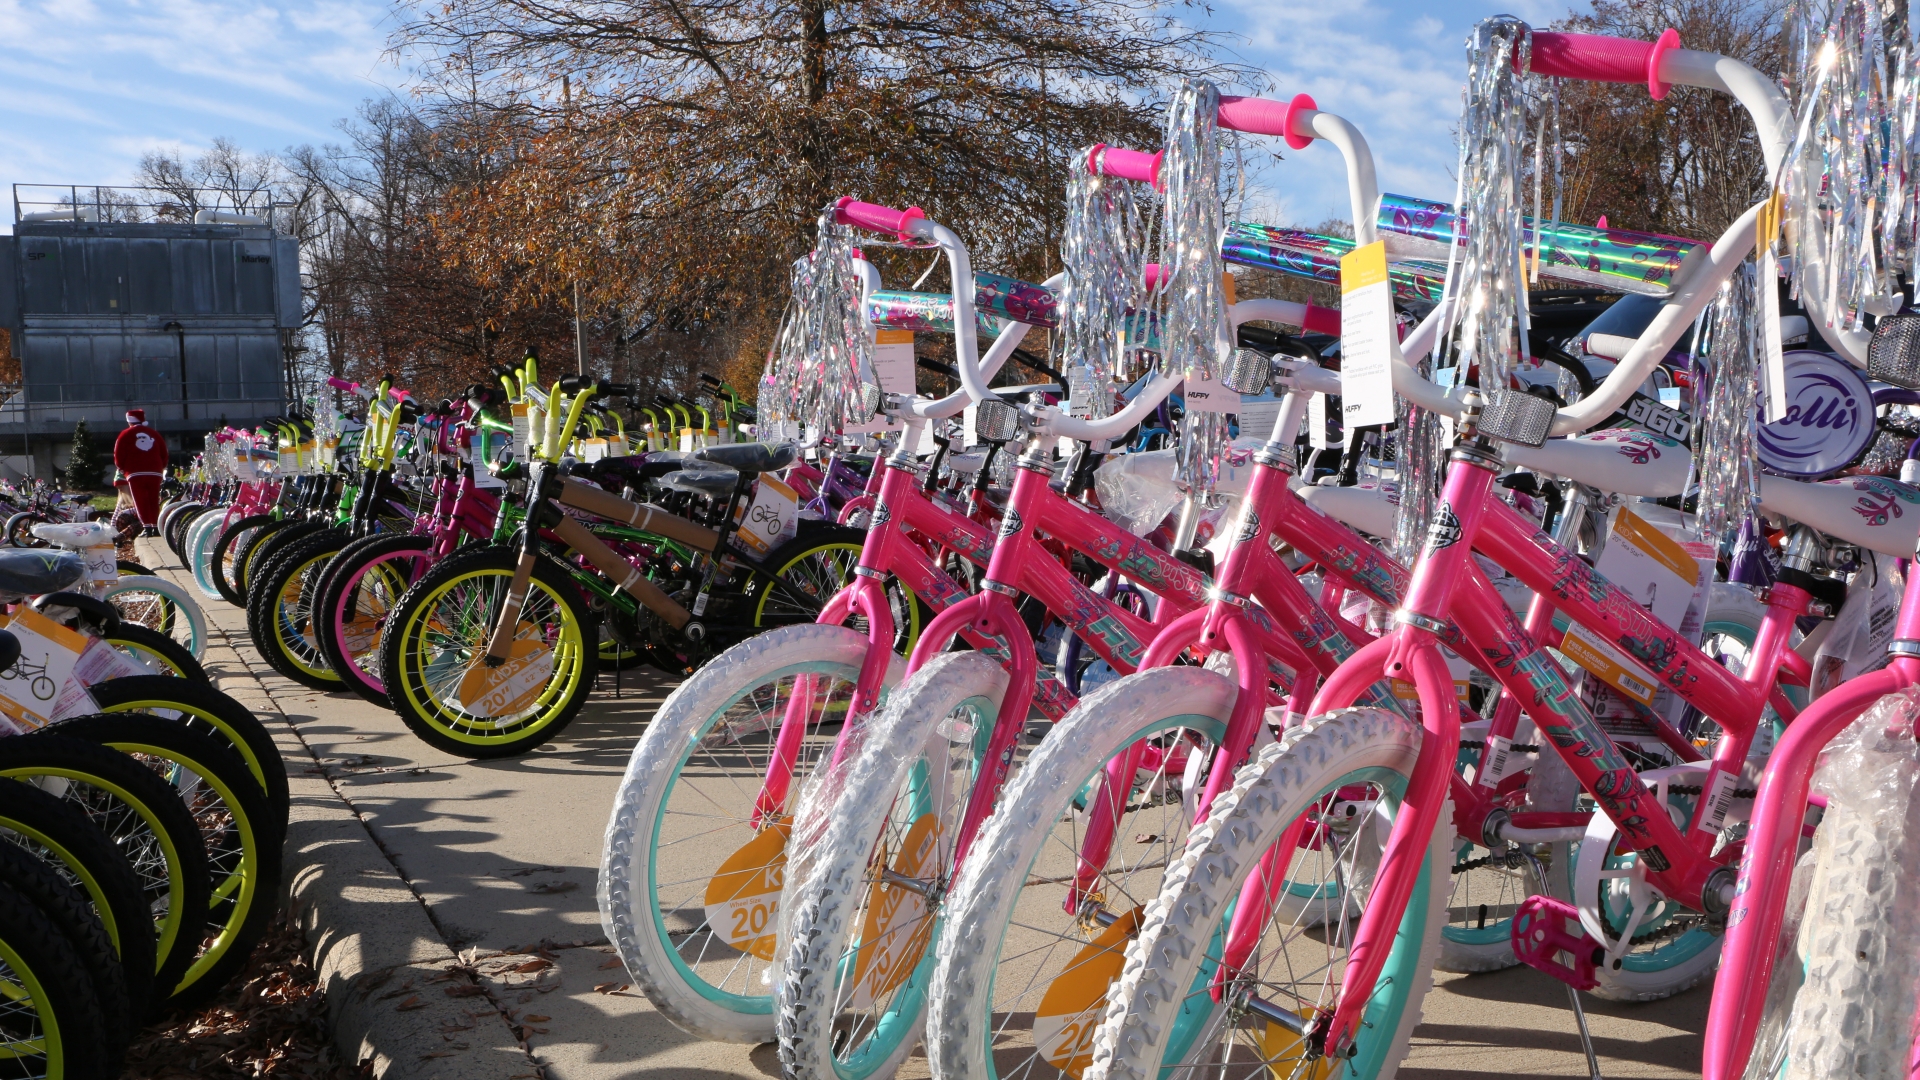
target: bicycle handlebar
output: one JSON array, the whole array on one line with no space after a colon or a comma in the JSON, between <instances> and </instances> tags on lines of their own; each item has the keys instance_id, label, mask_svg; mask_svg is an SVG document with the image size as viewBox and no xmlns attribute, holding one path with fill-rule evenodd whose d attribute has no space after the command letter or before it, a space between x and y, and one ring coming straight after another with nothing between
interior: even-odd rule
<instances>
[{"instance_id":1,"label":"bicycle handlebar","mask_svg":"<svg viewBox=\"0 0 1920 1080\"><path fill-rule=\"evenodd\" d=\"M1086 166L1090 175L1105 175L1157 186L1160 166L1165 152L1150 153L1096 143L1088 152Z\"/></svg>"},{"instance_id":2,"label":"bicycle handlebar","mask_svg":"<svg viewBox=\"0 0 1920 1080\"><path fill-rule=\"evenodd\" d=\"M1299 94L1286 102L1254 97L1221 96L1217 122L1220 127L1246 133L1283 137L1292 149L1303 149L1317 137L1307 126L1308 114L1319 111L1314 99L1306 94Z\"/></svg>"},{"instance_id":3,"label":"bicycle handlebar","mask_svg":"<svg viewBox=\"0 0 1920 1080\"><path fill-rule=\"evenodd\" d=\"M924 236L924 227L915 227L915 222L926 221L925 213L918 207L909 207L902 211L880 205L858 201L849 195L838 200L835 205L835 219L838 223L851 225L877 232L892 233L904 241Z\"/></svg>"},{"instance_id":4,"label":"bicycle handlebar","mask_svg":"<svg viewBox=\"0 0 1920 1080\"><path fill-rule=\"evenodd\" d=\"M1645 83L1654 101L1664 99L1672 84L1660 78L1660 68L1666 53L1682 48L1678 32L1670 27L1653 42L1599 35L1536 31L1531 35L1530 70L1535 74L1588 81L1622 83ZM1519 58L1516 53L1514 60L1517 72Z\"/></svg>"}]
</instances>

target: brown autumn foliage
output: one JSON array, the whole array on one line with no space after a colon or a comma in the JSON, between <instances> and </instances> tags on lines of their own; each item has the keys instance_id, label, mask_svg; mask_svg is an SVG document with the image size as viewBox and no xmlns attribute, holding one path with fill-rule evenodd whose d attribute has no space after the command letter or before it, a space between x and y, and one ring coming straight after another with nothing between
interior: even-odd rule
<instances>
[{"instance_id":1,"label":"brown autumn foliage","mask_svg":"<svg viewBox=\"0 0 1920 1080\"><path fill-rule=\"evenodd\" d=\"M1567 151L1562 218L1590 224L1603 214L1616 227L1711 240L1766 193L1769 181L1750 117L1727 93L1677 86L1661 101L1652 100L1645 86L1561 81L1559 87L1562 125ZM1595 0L1588 12L1573 12L1554 28L1653 40L1669 27L1677 30L1684 47L1738 58L1770 76L1779 76L1785 64L1785 0Z\"/></svg>"},{"instance_id":2,"label":"brown autumn foliage","mask_svg":"<svg viewBox=\"0 0 1920 1080\"><path fill-rule=\"evenodd\" d=\"M751 386L786 299L789 263L810 248L819 209L837 196L922 209L966 238L981 269L1040 279L1052 272L1067 167L1075 149L1097 140L1142 145L1157 141L1162 91L1180 73L1236 74L1210 59L1211 40L1144 0L601 0L565 4L528 0L456 0L417 7L399 37L424 74L425 109L460 120L449 146L457 157L478 163L432 217L450 266L527 307L580 303L640 351L624 374L684 386L697 364ZM870 249L889 284L902 288L920 275L928 256ZM949 288L943 268L923 288Z\"/></svg>"}]
</instances>

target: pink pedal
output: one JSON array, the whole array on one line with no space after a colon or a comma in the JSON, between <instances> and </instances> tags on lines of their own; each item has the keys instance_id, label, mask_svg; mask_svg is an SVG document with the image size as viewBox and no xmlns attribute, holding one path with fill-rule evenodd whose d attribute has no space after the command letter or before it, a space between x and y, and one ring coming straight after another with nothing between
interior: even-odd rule
<instances>
[{"instance_id":1,"label":"pink pedal","mask_svg":"<svg viewBox=\"0 0 1920 1080\"><path fill-rule=\"evenodd\" d=\"M1580 924L1578 911L1574 906L1545 895L1533 895L1519 905L1511 922L1510 936L1516 957L1527 965L1552 976L1577 990L1586 991L1597 985L1596 959L1604 950L1585 933Z\"/></svg>"}]
</instances>

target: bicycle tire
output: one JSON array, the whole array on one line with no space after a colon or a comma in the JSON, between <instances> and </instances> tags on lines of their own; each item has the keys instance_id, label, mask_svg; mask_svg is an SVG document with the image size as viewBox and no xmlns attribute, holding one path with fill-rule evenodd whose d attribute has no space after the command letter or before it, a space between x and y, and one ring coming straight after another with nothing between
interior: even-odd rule
<instances>
[{"instance_id":1,"label":"bicycle tire","mask_svg":"<svg viewBox=\"0 0 1920 1080\"><path fill-rule=\"evenodd\" d=\"M205 598L212 600L224 599L215 585L212 559L213 550L221 533L225 530L226 512L222 510L201 515L190 527L183 540L183 559L196 587Z\"/></svg>"},{"instance_id":2,"label":"bicycle tire","mask_svg":"<svg viewBox=\"0 0 1920 1080\"><path fill-rule=\"evenodd\" d=\"M291 802L285 763L270 732L254 713L218 689L165 676L133 676L104 682L88 689L101 713L151 713L197 732L218 738L243 760L267 802L280 833L283 837Z\"/></svg>"},{"instance_id":3,"label":"bicycle tire","mask_svg":"<svg viewBox=\"0 0 1920 1080\"><path fill-rule=\"evenodd\" d=\"M284 518L274 527L261 529L240 552L236 576L242 600L240 605L244 611L250 602L257 574L268 566L274 556L287 543L325 527L319 523L297 518Z\"/></svg>"},{"instance_id":4,"label":"bicycle tire","mask_svg":"<svg viewBox=\"0 0 1920 1080\"><path fill-rule=\"evenodd\" d=\"M164 634L139 624L123 622L110 632L102 635L109 644L132 655L165 676L211 686L211 678L200 663L188 649Z\"/></svg>"},{"instance_id":5,"label":"bicycle tire","mask_svg":"<svg viewBox=\"0 0 1920 1080\"><path fill-rule=\"evenodd\" d=\"M537 559L523 616L529 611L553 625L542 633L552 640L528 646L520 671L535 671L550 662L548 677L537 685L538 693L521 692L500 707L517 715L530 704L534 711L500 720L454 704L475 661L459 657L482 650L518 561L518 550L504 546L490 546L442 560L405 593L389 619L381 650L382 679L397 712L414 733L436 748L468 758L485 759L521 755L559 734L574 718L592 690L596 671L597 621L572 576L544 556ZM442 645L428 658L429 633L437 635ZM450 600L458 609L435 615L443 599Z\"/></svg>"},{"instance_id":6,"label":"bicycle tire","mask_svg":"<svg viewBox=\"0 0 1920 1080\"><path fill-rule=\"evenodd\" d=\"M764 629L811 622L838 590L850 582L864 543L865 532L845 526L823 525L806 531L776 548L762 563L758 573L769 579L753 605L753 626ZM895 618L895 652L909 656L922 628L933 618L931 607L891 575L882 582Z\"/></svg>"},{"instance_id":7,"label":"bicycle tire","mask_svg":"<svg viewBox=\"0 0 1920 1080\"><path fill-rule=\"evenodd\" d=\"M16 1007L32 1016L9 1017L9 1028L0 1030L0 1043L24 1050L18 1075L49 1080L102 1080L116 1073L110 1059L99 999L86 976L84 962L58 924L27 896L0 883L0 970L0 982L21 995Z\"/></svg>"},{"instance_id":8,"label":"bicycle tire","mask_svg":"<svg viewBox=\"0 0 1920 1080\"><path fill-rule=\"evenodd\" d=\"M14 845L0 843L0 884L30 900L74 950L76 965L93 992L108 1075L117 1072L123 1063L125 1051L145 1015L136 1007L129 994L128 976L100 919L83 894L48 865Z\"/></svg>"},{"instance_id":9,"label":"bicycle tire","mask_svg":"<svg viewBox=\"0 0 1920 1080\"><path fill-rule=\"evenodd\" d=\"M319 620L313 605L316 583L329 563L337 557L347 537L344 530L330 529L308 535L285 546L256 574L247 613L248 630L256 648L275 671L304 686L327 691L340 688L343 680L331 667L317 641Z\"/></svg>"},{"instance_id":10,"label":"bicycle tire","mask_svg":"<svg viewBox=\"0 0 1920 1080\"><path fill-rule=\"evenodd\" d=\"M387 616L417 575L408 564L404 575L397 573L403 565L431 559L431 539L417 534L386 534L362 538L346 546L328 567L320 582L316 635L332 669L340 675L342 684L363 698L383 706L391 706L380 674L379 653ZM368 574L375 574L378 587L368 591ZM356 625L364 620L373 626Z\"/></svg>"},{"instance_id":11,"label":"bicycle tire","mask_svg":"<svg viewBox=\"0 0 1920 1080\"><path fill-rule=\"evenodd\" d=\"M206 943L179 983L166 993L168 1007L191 1008L213 996L244 963L266 928L281 885L283 837L265 826L270 810L245 762L221 741L172 722L148 723L138 714L96 714L59 721L50 730L97 742L137 758L175 785L196 819L207 848L213 892L206 919Z\"/></svg>"},{"instance_id":12,"label":"bicycle tire","mask_svg":"<svg viewBox=\"0 0 1920 1080\"><path fill-rule=\"evenodd\" d=\"M792 912L779 921L776 1033L783 1074L793 1080L854 1080L891 1075L919 1041L939 926L936 910L916 894L880 876L880 872L945 880L954 868L951 847L1009 680L1005 669L982 652L942 653L909 677L865 730L861 747L844 769L844 783L823 816L828 820L818 841L805 833L811 823L798 821L781 904ZM875 852L892 861L875 872Z\"/></svg>"},{"instance_id":13,"label":"bicycle tire","mask_svg":"<svg viewBox=\"0 0 1920 1080\"><path fill-rule=\"evenodd\" d=\"M603 845L597 895L602 925L636 984L670 1021L691 1035L750 1045L774 1039L773 994L760 984L754 955L728 944L710 953L702 935L715 938L705 906L704 886L724 866L740 869L730 857L757 836L749 806L737 806L734 825L713 825L722 799L744 800L756 793L770 766L754 754L769 745L793 691L789 681L802 674L831 678L850 687L869 651L868 639L845 627L811 624L770 630L727 649L677 687L655 713L635 747L615 799ZM812 691L824 702L795 765L785 809L790 813L832 740L836 706L845 713L841 687L817 685ZM905 659L894 657L884 684L895 687L904 675ZM673 880L688 879L689 889L661 885L661 869L671 863ZM785 848L764 854L763 871L785 860ZM676 839L690 832L701 839L694 847Z\"/></svg>"},{"instance_id":14,"label":"bicycle tire","mask_svg":"<svg viewBox=\"0 0 1920 1080\"><path fill-rule=\"evenodd\" d=\"M30 510L12 514L7 520L5 526L5 538L8 545L14 547L45 547L49 544L30 533L32 526L49 521L45 515Z\"/></svg>"},{"instance_id":15,"label":"bicycle tire","mask_svg":"<svg viewBox=\"0 0 1920 1080\"><path fill-rule=\"evenodd\" d=\"M207 901L209 890L204 851L192 844L197 832L178 800L131 776L125 754L109 765L99 756L110 751L77 739L60 738L61 746L34 749L33 757L20 759L22 769L83 769L88 773L106 773L110 788L137 787L149 793L124 806L139 820L110 817L107 799L92 799L92 791L53 796L26 782L0 783L0 825L12 832L12 840L83 890L116 946L144 1004L143 1017L154 1017L159 1009L158 987L186 972L197 946L181 939L185 908ZM156 918L156 906L163 898L170 908ZM126 851L138 854L143 863L137 870ZM165 865L149 865L155 852L165 859ZM172 844L177 835L185 844Z\"/></svg>"},{"instance_id":16,"label":"bicycle tire","mask_svg":"<svg viewBox=\"0 0 1920 1080\"><path fill-rule=\"evenodd\" d=\"M209 579L214 586L219 597L236 606L244 607L244 579L240 574L240 558L246 546L250 544L260 530L271 528L281 523L280 519L271 514L258 514L239 519L221 529L209 555Z\"/></svg>"},{"instance_id":17,"label":"bicycle tire","mask_svg":"<svg viewBox=\"0 0 1920 1080\"><path fill-rule=\"evenodd\" d=\"M102 598L116 607L124 619L160 632L180 643L199 661L203 656L209 635L204 613L188 591L168 578L130 576L122 578L106 587ZM141 620L121 597L137 596L143 593L157 594L169 610L170 625L153 626ZM180 635L184 631L187 640L181 641Z\"/></svg>"}]
</instances>

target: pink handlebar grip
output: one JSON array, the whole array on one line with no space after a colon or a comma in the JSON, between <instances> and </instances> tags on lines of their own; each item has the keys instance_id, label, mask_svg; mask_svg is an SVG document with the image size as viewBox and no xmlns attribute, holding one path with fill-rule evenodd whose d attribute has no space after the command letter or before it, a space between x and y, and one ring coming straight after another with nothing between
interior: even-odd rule
<instances>
[{"instance_id":1,"label":"pink handlebar grip","mask_svg":"<svg viewBox=\"0 0 1920 1080\"><path fill-rule=\"evenodd\" d=\"M1645 83L1653 100L1663 100L1671 86L1658 78L1660 62L1665 52L1682 47L1678 32L1670 27L1654 42L1595 35L1551 32L1532 33L1531 72L1543 75L1600 82Z\"/></svg>"},{"instance_id":2,"label":"pink handlebar grip","mask_svg":"<svg viewBox=\"0 0 1920 1080\"><path fill-rule=\"evenodd\" d=\"M344 391L351 392L358 388L358 383L339 377L328 377L327 381L329 386Z\"/></svg>"},{"instance_id":3,"label":"pink handlebar grip","mask_svg":"<svg viewBox=\"0 0 1920 1080\"><path fill-rule=\"evenodd\" d=\"M909 207L902 211L875 204L860 202L849 196L837 201L835 218L838 223L852 225L878 232L892 233L904 241L912 238L907 228L912 221L926 218L924 213L919 207Z\"/></svg>"},{"instance_id":4,"label":"pink handlebar grip","mask_svg":"<svg viewBox=\"0 0 1920 1080\"><path fill-rule=\"evenodd\" d=\"M1302 323L1302 329L1311 332L1325 334L1338 337L1341 331L1341 314L1339 310L1323 308L1308 303L1305 317Z\"/></svg>"},{"instance_id":5,"label":"pink handlebar grip","mask_svg":"<svg viewBox=\"0 0 1920 1080\"><path fill-rule=\"evenodd\" d=\"M1089 150L1087 167L1091 175L1106 175L1128 180L1146 183L1157 187L1159 171L1164 152L1149 153L1098 143Z\"/></svg>"},{"instance_id":6,"label":"pink handlebar grip","mask_svg":"<svg viewBox=\"0 0 1920 1080\"><path fill-rule=\"evenodd\" d=\"M1302 150L1314 140L1313 135L1297 131L1294 121L1300 110L1317 111L1317 105L1309 95L1299 94L1287 102L1251 97L1223 96L1220 100L1218 122L1220 127L1255 134L1284 137L1289 147Z\"/></svg>"},{"instance_id":7,"label":"pink handlebar grip","mask_svg":"<svg viewBox=\"0 0 1920 1080\"><path fill-rule=\"evenodd\" d=\"M1145 289L1149 292L1157 291L1167 276L1161 265L1157 263L1150 263L1145 265L1143 273L1143 282Z\"/></svg>"},{"instance_id":8,"label":"pink handlebar grip","mask_svg":"<svg viewBox=\"0 0 1920 1080\"><path fill-rule=\"evenodd\" d=\"M410 399L410 392L400 388L389 388L389 395L396 400L401 401L406 401Z\"/></svg>"}]
</instances>

